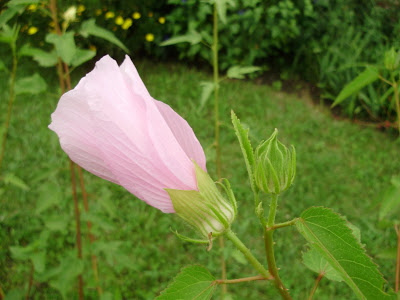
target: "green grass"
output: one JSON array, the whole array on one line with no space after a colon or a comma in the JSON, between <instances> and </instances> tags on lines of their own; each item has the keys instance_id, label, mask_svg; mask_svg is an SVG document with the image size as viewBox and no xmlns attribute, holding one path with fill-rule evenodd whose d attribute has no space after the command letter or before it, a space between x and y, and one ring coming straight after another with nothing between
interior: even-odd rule
<instances>
[{"instance_id":1,"label":"green grass","mask_svg":"<svg viewBox=\"0 0 400 300\"><path fill-rule=\"evenodd\" d=\"M328 110L313 105L309 99L274 91L270 87L243 81L229 81L221 84L221 116L222 166L223 176L229 179L235 192L239 207L239 215L231 227L261 261L265 262L261 229L254 214L253 201L245 166L230 120L230 109L234 110L243 123L251 129L250 134L254 147L278 128L280 141L296 146L298 164L295 185L280 198L277 223L295 218L305 209L313 205L331 207L361 229L362 241L392 287L394 282L394 261L376 258L380 250L396 245L394 229L379 229L377 225L378 205L392 175L400 169L399 146L390 135L332 118ZM0 282L4 292L25 297L32 263L17 259L11 255L9 246L25 246L37 241L43 232L50 233L46 245L40 245L36 251L46 250L45 271L40 274L35 272L32 299L58 299L62 296L54 287L65 283L66 299L77 298L77 280L67 281L78 267L71 267L75 254L75 227L67 157L61 150L56 135L47 128L58 100L57 80L51 71L46 72L49 85L48 93L38 96L19 96L15 103L6 152L3 172L15 174L31 188L27 192L10 185L3 185L0 205ZM182 242L170 232L170 228L179 230L182 234L193 236L191 230L174 215L164 214L140 201L123 189L85 172L85 177L90 203L90 215L85 217L93 222L96 242L92 248L98 255L101 287L114 299L153 299L185 265L200 264L206 266L216 277L220 277L220 251L216 242L210 253L202 246ZM199 81L211 79L211 75L177 64L158 64L148 61L136 61L139 72L153 97L167 103L190 123L206 152L208 169L215 179L212 102L207 103L203 111L198 111L200 90ZM301 251L306 250L305 241L294 228L282 228L275 233L277 266L281 268L281 277L295 299L306 299L317 276L301 264ZM261 281L228 286L234 299L278 299L278 295L271 285ZM344 283L333 283L323 278L314 299L355 299L351 291ZM237 254L226 240L226 254L229 279L257 275L253 269L235 258ZM82 222L84 242L84 272L85 291L87 299L97 299L90 261L90 247L86 234L86 223ZM0 92L0 122L4 123L8 92ZM22 61L18 75L27 74L35 67L30 61ZM0 91L7 91L7 75L1 74ZM38 213L36 208L46 201L52 202L52 206ZM66 265L53 276L61 262ZM269 198L264 197L266 209ZM74 74L76 83L80 75Z\"/></svg>"}]
</instances>

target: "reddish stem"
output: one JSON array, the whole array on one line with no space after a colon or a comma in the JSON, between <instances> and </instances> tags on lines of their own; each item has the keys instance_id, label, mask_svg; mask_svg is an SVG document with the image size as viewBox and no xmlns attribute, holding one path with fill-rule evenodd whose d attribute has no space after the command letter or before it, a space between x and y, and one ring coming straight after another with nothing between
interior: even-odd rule
<instances>
[{"instance_id":1,"label":"reddish stem","mask_svg":"<svg viewBox=\"0 0 400 300\"><path fill-rule=\"evenodd\" d=\"M395 285L395 292L397 293L399 290L400 266L400 231L398 225L396 225L395 230L396 228L397 238L397 255L396 268Z\"/></svg>"},{"instance_id":2,"label":"reddish stem","mask_svg":"<svg viewBox=\"0 0 400 300\"><path fill-rule=\"evenodd\" d=\"M308 299L308 300L312 300L313 297L322 278L324 277L325 273L320 273L315 282L315 284L312 290Z\"/></svg>"},{"instance_id":3,"label":"reddish stem","mask_svg":"<svg viewBox=\"0 0 400 300\"><path fill-rule=\"evenodd\" d=\"M29 300L29 298L33 282L34 266L32 265L30 274L29 281L28 290L26 296L26 300Z\"/></svg>"}]
</instances>

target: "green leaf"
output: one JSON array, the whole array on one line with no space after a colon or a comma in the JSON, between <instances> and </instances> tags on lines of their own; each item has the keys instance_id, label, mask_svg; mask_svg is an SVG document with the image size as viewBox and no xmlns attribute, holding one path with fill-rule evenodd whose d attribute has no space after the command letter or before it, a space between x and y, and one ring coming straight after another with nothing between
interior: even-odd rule
<instances>
[{"instance_id":1,"label":"green leaf","mask_svg":"<svg viewBox=\"0 0 400 300\"><path fill-rule=\"evenodd\" d=\"M73 67L77 67L93 58L96 54L96 51L91 50L79 49L80 48L76 49L75 55L71 63Z\"/></svg>"},{"instance_id":2,"label":"green leaf","mask_svg":"<svg viewBox=\"0 0 400 300\"><path fill-rule=\"evenodd\" d=\"M6 70L7 68L3 61L1 59L0 61L0 71Z\"/></svg>"},{"instance_id":3,"label":"green leaf","mask_svg":"<svg viewBox=\"0 0 400 300\"><path fill-rule=\"evenodd\" d=\"M400 211L400 185L396 183L396 179L392 179L392 186L389 187L385 192L383 198L381 202L381 205L379 213L379 220L393 216L397 219Z\"/></svg>"},{"instance_id":4,"label":"green leaf","mask_svg":"<svg viewBox=\"0 0 400 300\"><path fill-rule=\"evenodd\" d=\"M248 135L249 129L245 130L238 119L233 110L231 112L231 117L235 132L238 138L241 150L245 161L248 174L251 185L253 192L257 192L257 188L255 184L253 172L253 167L255 163L254 154Z\"/></svg>"},{"instance_id":5,"label":"green leaf","mask_svg":"<svg viewBox=\"0 0 400 300\"><path fill-rule=\"evenodd\" d=\"M0 42L3 43L9 44L11 47L15 47L15 45L18 35L20 28L19 26L15 25L12 27L9 26L5 24L2 26L2 30L0 32Z\"/></svg>"},{"instance_id":6,"label":"green leaf","mask_svg":"<svg viewBox=\"0 0 400 300\"><path fill-rule=\"evenodd\" d=\"M64 231L68 224L69 220L68 216L64 215L54 215L50 216L46 216L46 218L44 218L45 225L49 230L54 231Z\"/></svg>"},{"instance_id":7,"label":"green leaf","mask_svg":"<svg viewBox=\"0 0 400 300\"><path fill-rule=\"evenodd\" d=\"M235 1L233 0L215 0L216 10L217 8L217 13L222 23L226 24L227 22L226 16L227 4L232 5L230 6L235 7Z\"/></svg>"},{"instance_id":8,"label":"green leaf","mask_svg":"<svg viewBox=\"0 0 400 300\"><path fill-rule=\"evenodd\" d=\"M230 78L242 79L246 77L244 75L253 73L261 70L261 68L256 66L233 66L229 68L227 72L227 77Z\"/></svg>"},{"instance_id":9,"label":"green leaf","mask_svg":"<svg viewBox=\"0 0 400 300\"><path fill-rule=\"evenodd\" d=\"M327 260L322 257L319 253L319 252L314 249L309 249L307 252L303 253L303 262L306 266L306 267L315 272L319 274L324 274L324 278L325 277L333 281L343 281L343 280L338 272L329 264Z\"/></svg>"},{"instance_id":10,"label":"green leaf","mask_svg":"<svg viewBox=\"0 0 400 300\"><path fill-rule=\"evenodd\" d=\"M173 281L156 299L161 300L192 300L194 299L199 300L203 300L210 299L216 287L215 278L211 274L205 267L199 266L190 266L182 269L180 273L175 277Z\"/></svg>"},{"instance_id":11,"label":"green leaf","mask_svg":"<svg viewBox=\"0 0 400 300\"><path fill-rule=\"evenodd\" d=\"M34 266L35 271L39 273L40 273L44 272L45 268L46 258L46 253L45 251L41 251L39 252L35 252L35 253L31 255L31 259Z\"/></svg>"},{"instance_id":12,"label":"green leaf","mask_svg":"<svg viewBox=\"0 0 400 300\"><path fill-rule=\"evenodd\" d=\"M39 4L40 1L38 0L12 0L8 2L7 6L10 7L20 5L38 4Z\"/></svg>"},{"instance_id":13,"label":"green leaf","mask_svg":"<svg viewBox=\"0 0 400 300\"><path fill-rule=\"evenodd\" d=\"M45 41L54 45L58 56L60 57L62 61L69 65L71 65L72 62L75 56L77 48L74 39L74 32L70 31L60 35L53 33L46 34Z\"/></svg>"},{"instance_id":14,"label":"green leaf","mask_svg":"<svg viewBox=\"0 0 400 300\"><path fill-rule=\"evenodd\" d=\"M43 51L42 49L30 47L29 45L23 45L19 51L19 55L22 56L29 56L33 58L40 66L45 67L51 67L56 65L58 61L58 56L56 50L52 50L51 52Z\"/></svg>"},{"instance_id":15,"label":"green leaf","mask_svg":"<svg viewBox=\"0 0 400 300\"><path fill-rule=\"evenodd\" d=\"M202 82L201 81L200 86L202 89L200 100L200 103L199 110L202 110L213 92L215 88L213 82Z\"/></svg>"},{"instance_id":16,"label":"green leaf","mask_svg":"<svg viewBox=\"0 0 400 300\"><path fill-rule=\"evenodd\" d=\"M383 291L383 286L386 283L376 266L357 240L352 231L347 225L345 219L329 209L321 207L312 207L303 212L299 220L296 224L298 230L318 253L329 262L332 267L337 271L342 278L353 290L356 295L359 299L392 299L391 295Z\"/></svg>"},{"instance_id":17,"label":"green leaf","mask_svg":"<svg viewBox=\"0 0 400 300\"><path fill-rule=\"evenodd\" d=\"M17 14L22 12L24 9L24 7L20 6L14 6L6 9L0 14L0 27L4 27L2 26L4 25Z\"/></svg>"},{"instance_id":18,"label":"green leaf","mask_svg":"<svg viewBox=\"0 0 400 300\"><path fill-rule=\"evenodd\" d=\"M128 49L112 32L105 29L101 27L96 25L95 20L96 19L90 19L88 20L83 22L79 33L84 37L87 38L89 35L98 37L108 41L109 42L117 46L123 50L127 53L131 52Z\"/></svg>"},{"instance_id":19,"label":"green leaf","mask_svg":"<svg viewBox=\"0 0 400 300\"><path fill-rule=\"evenodd\" d=\"M60 186L58 184L52 183L46 183L39 187L39 195L37 199L36 205L35 214L39 215L44 211L51 207L60 203L61 203L63 197Z\"/></svg>"},{"instance_id":20,"label":"green leaf","mask_svg":"<svg viewBox=\"0 0 400 300\"><path fill-rule=\"evenodd\" d=\"M4 183L13 185L25 191L27 191L30 189L28 185L21 179L14 175L15 174L7 173L3 178Z\"/></svg>"},{"instance_id":21,"label":"green leaf","mask_svg":"<svg viewBox=\"0 0 400 300\"><path fill-rule=\"evenodd\" d=\"M160 42L160 46L167 46L185 42L187 42L193 45L197 44L201 42L202 38L201 34L194 30L193 30L188 33L189 34L173 37L161 43Z\"/></svg>"},{"instance_id":22,"label":"green leaf","mask_svg":"<svg viewBox=\"0 0 400 300\"><path fill-rule=\"evenodd\" d=\"M335 100L331 107L333 107L340 103L350 96L356 93L364 87L379 79L379 74L378 69L372 66L369 66L351 82L344 87Z\"/></svg>"},{"instance_id":23,"label":"green leaf","mask_svg":"<svg viewBox=\"0 0 400 300\"><path fill-rule=\"evenodd\" d=\"M47 89L47 85L44 79L37 73L34 74L34 75L27 77L22 78L17 80L15 84L15 91L17 95L20 94L26 94L24 93L33 94L38 94L43 92Z\"/></svg>"}]
</instances>

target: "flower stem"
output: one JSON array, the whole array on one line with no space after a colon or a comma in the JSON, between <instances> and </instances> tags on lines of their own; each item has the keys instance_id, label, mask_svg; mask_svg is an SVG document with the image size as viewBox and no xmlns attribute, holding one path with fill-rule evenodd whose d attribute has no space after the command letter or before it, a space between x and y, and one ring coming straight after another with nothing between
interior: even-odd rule
<instances>
[{"instance_id":1,"label":"flower stem","mask_svg":"<svg viewBox=\"0 0 400 300\"><path fill-rule=\"evenodd\" d=\"M28 300L29 300L29 298L33 282L33 275L34 271L34 267L32 264L31 269L31 270L29 278L28 288L27 293L25 299Z\"/></svg>"},{"instance_id":2,"label":"flower stem","mask_svg":"<svg viewBox=\"0 0 400 300\"><path fill-rule=\"evenodd\" d=\"M216 161L217 175L219 181L221 178L221 172L220 149L220 132L219 109L219 79L218 56L218 17L216 4L214 4L213 21L213 43L211 48L213 56L213 68L214 90L214 107L215 129L215 139L216 157ZM224 243L223 236L219 236L219 242L221 250L221 275L223 280L226 279L226 264L224 254ZM223 287L223 294L227 294L227 288L225 284Z\"/></svg>"},{"instance_id":3,"label":"flower stem","mask_svg":"<svg viewBox=\"0 0 400 300\"><path fill-rule=\"evenodd\" d=\"M74 166L74 162L70 159L70 167L71 179L73 196L75 212L76 228L76 235L77 251L77 255L79 259L82 259L82 250L81 237L80 218L80 214L79 210L77 194L76 189L76 182ZM79 293L79 299L82 300L84 299L83 294L83 281L81 273L78 277L78 281L79 287L78 285Z\"/></svg>"},{"instance_id":4,"label":"flower stem","mask_svg":"<svg viewBox=\"0 0 400 300\"><path fill-rule=\"evenodd\" d=\"M268 220L267 225L264 230L264 237L266 254L268 265L269 271L274 278L274 283L279 292L284 299L292 299L288 291L283 284L279 276L274 255L274 245L273 236L274 230L271 229L274 227L277 205L278 195L272 194L270 207Z\"/></svg>"},{"instance_id":5,"label":"flower stem","mask_svg":"<svg viewBox=\"0 0 400 300\"><path fill-rule=\"evenodd\" d=\"M397 294L399 290L400 266L400 229L398 225L397 224L395 230L396 228L397 240L397 256L396 265L395 284L395 291Z\"/></svg>"},{"instance_id":6,"label":"flower stem","mask_svg":"<svg viewBox=\"0 0 400 300\"><path fill-rule=\"evenodd\" d=\"M11 46L13 59L13 63L11 75L10 85L8 106L6 120L4 131L1 148L0 153L0 172L1 174L2 163L3 161L6 144L6 143L11 116L12 111L12 107L15 99L15 83L17 67L18 59L17 61L16 46L17 45L13 44Z\"/></svg>"},{"instance_id":7,"label":"flower stem","mask_svg":"<svg viewBox=\"0 0 400 300\"><path fill-rule=\"evenodd\" d=\"M230 280L216 280L215 282L218 284L234 284L238 283L254 281L263 280L270 280L273 278L271 277L264 277L260 275L256 276L250 277L248 277L236 279Z\"/></svg>"},{"instance_id":8,"label":"flower stem","mask_svg":"<svg viewBox=\"0 0 400 300\"><path fill-rule=\"evenodd\" d=\"M270 272L267 271L264 267L253 255L250 251L241 241L230 229L229 230L225 232L225 236L238 248L238 250L242 252L245 257L249 262L262 276L266 278L270 278L271 276Z\"/></svg>"},{"instance_id":9,"label":"flower stem","mask_svg":"<svg viewBox=\"0 0 400 300\"><path fill-rule=\"evenodd\" d=\"M316 280L313 288L309 296L308 300L312 300L313 297L315 293L320 282L324 275L324 273L320 273Z\"/></svg>"}]
</instances>

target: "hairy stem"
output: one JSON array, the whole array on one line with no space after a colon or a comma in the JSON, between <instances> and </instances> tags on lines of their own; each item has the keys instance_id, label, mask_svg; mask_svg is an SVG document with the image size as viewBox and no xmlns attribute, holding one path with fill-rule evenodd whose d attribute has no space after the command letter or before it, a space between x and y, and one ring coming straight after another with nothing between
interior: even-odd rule
<instances>
[{"instance_id":1,"label":"hairy stem","mask_svg":"<svg viewBox=\"0 0 400 300\"><path fill-rule=\"evenodd\" d=\"M400 230L399 226L396 225L397 241L397 255L396 266L395 283L395 291L397 294L399 290L400 266Z\"/></svg>"},{"instance_id":2,"label":"hairy stem","mask_svg":"<svg viewBox=\"0 0 400 300\"><path fill-rule=\"evenodd\" d=\"M238 249L238 250L242 252L245 257L249 262L263 277L267 278L271 278L271 274L264 267L253 255L250 251L241 241L230 229L225 233L225 235Z\"/></svg>"},{"instance_id":3,"label":"hairy stem","mask_svg":"<svg viewBox=\"0 0 400 300\"><path fill-rule=\"evenodd\" d=\"M28 288L27 293L25 298L27 299L25 300L29 300L29 298L33 282L34 267L32 264L31 269L31 270L29 278Z\"/></svg>"},{"instance_id":4,"label":"hairy stem","mask_svg":"<svg viewBox=\"0 0 400 300\"><path fill-rule=\"evenodd\" d=\"M268 265L269 271L274 278L274 283L279 292L284 299L292 299L290 295L284 285L279 276L274 255L274 245L273 236L274 230L270 230L275 226L275 220L277 205L278 195L272 194L268 220L267 225L264 230L264 237L266 254Z\"/></svg>"},{"instance_id":5,"label":"hairy stem","mask_svg":"<svg viewBox=\"0 0 400 300\"><path fill-rule=\"evenodd\" d=\"M289 221L276 224L275 224L271 227L269 227L269 230L274 230L280 228L291 226L295 225L296 223L299 219L300 218L296 218L294 219Z\"/></svg>"},{"instance_id":6,"label":"hairy stem","mask_svg":"<svg viewBox=\"0 0 400 300\"><path fill-rule=\"evenodd\" d=\"M321 280L324 276L324 273L320 273L316 280L313 288L308 298L308 300L312 300L313 297Z\"/></svg>"},{"instance_id":7,"label":"hairy stem","mask_svg":"<svg viewBox=\"0 0 400 300\"><path fill-rule=\"evenodd\" d=\"M2 163L3 161L5 150L8 133L9 126L11 118L12 108L15 98L15 83L16 75L18 60L17 61L16 47L15 42L11 47L12 51L13 61L10 83L9 95L9 99L7 113L5 126L3 136L0 153L0 175L1 173Z\"/></svg>"},{"instance_id":8,"label":"hairy stem","mask_svg":"<svg viewBox=\"0 0 400 300\"><path fill-rule=\"evenodd\" d=\"M238 283L254 281L263 280L270 280L273 278L271 277L265 277L260 275L258 276L248 277L236 279L230 280L216 280L215 282L218 284L234 284Z\"/></svg>"}]
</instances>

